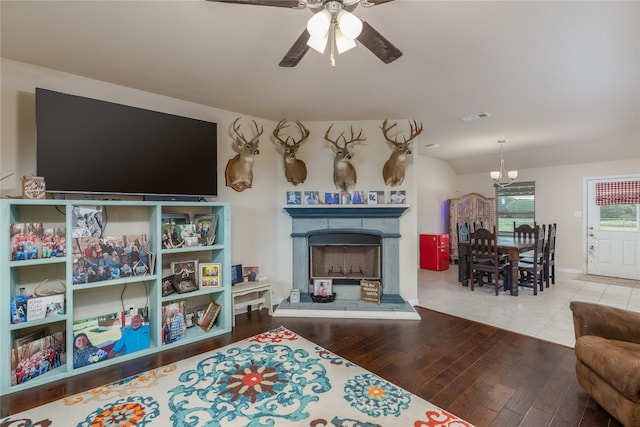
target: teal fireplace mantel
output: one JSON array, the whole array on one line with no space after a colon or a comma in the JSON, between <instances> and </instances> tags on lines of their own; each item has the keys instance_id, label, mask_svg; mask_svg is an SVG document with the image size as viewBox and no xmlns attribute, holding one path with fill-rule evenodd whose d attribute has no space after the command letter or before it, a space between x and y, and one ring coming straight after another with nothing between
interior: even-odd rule
<instances>
[{"instance_id":1,"label":"teal fireplace mantel","mask_svg":"<svg viewBox=\"0 0 640 427\"><path fill-rule=\"evenodd\" d=\"M284 210L293 218L389 218L399 218L409 207L409 205L393 204L387 205L288 205L284 206Z\"/></svg>"}]
</instances>

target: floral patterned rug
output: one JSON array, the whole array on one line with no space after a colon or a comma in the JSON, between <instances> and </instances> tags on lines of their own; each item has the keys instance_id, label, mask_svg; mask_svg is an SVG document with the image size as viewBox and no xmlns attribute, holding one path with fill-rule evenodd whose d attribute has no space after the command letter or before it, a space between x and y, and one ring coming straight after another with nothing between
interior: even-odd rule
<instances>
[{"instance_id":1,"label":"floral patterned rug","mask_svg":"<svg viewBox=\"0 0 640 427\"><path fill-rule=\"evenodd\" d=\"M393 384L334 354L287 329L281 327L228 346L54 402L0 420L0 427L55 427L84 426L88 427L165 426L299 426L321 427L354 426L472 427L470 424Z\"/></svg>"}]
</instances>

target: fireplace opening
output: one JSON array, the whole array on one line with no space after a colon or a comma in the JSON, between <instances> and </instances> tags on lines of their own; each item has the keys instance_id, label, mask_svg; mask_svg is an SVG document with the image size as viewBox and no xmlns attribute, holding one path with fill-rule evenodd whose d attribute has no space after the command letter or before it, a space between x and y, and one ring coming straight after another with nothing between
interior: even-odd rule
<instances>
[{"instance_id":1,"label":"fireplace opening","mask_svg":"<svg viewBox=\"0 0 640 427\"><path fill-rule=\"evenodd\" d=\"M361 279L376 280L381 280L381 239L378 235L355 233L329 233L309 236L310 284L315 279L332 279L334 285L359 285Z\"/></svg>"}]
</instances>

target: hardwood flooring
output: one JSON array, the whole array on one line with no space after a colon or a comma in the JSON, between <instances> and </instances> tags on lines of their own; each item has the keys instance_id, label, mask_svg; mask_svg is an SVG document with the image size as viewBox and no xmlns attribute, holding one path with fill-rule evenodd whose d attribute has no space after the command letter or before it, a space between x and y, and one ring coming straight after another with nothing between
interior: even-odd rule
<instances>
[{"instance_id":1,"label":"hardwood flooring","mask_svg":"<svg viewBox=\"0 0 640 427\"><path fill-rule=\"evenodd\" d=\"M576 381L574 372L575 358L572 348L536 339L490 326L416 307L422 320L383 320L292 318L272 318L263 310L237 315L235 328L232 333L121 364L108 367L34 389L0 397L0 418L82 391L234 342L282 325L337 354L480 427L548 426L617 427L621 425L589 398Z\"/></svg>"}]
</instances>

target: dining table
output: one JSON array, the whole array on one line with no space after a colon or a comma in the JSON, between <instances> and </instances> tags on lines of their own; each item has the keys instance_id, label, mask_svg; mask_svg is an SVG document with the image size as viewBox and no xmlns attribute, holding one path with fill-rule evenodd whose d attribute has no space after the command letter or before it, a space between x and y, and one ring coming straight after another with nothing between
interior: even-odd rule
<instances>
[{"instance_id":1,"label":"dining table","mask_svg":"<svg viewBox=\"0 0 640 427\"><path fill-rule=\"evenodd\" d=\"M497 239L498 249L499 253L503 254L507 254L510 263L511 277L511 283L510 294L513 296L518 296L518 264L521 253L527 252L535 249L535 239L527 238L522 238L505 235L501 236L499 235ZM470 246L469 242L458 242L459 258L459 267L465 271L459 276L463 282L467 279L471 273L470 260L469 254L470 250Z\"/></svg>"}]
</instances>

